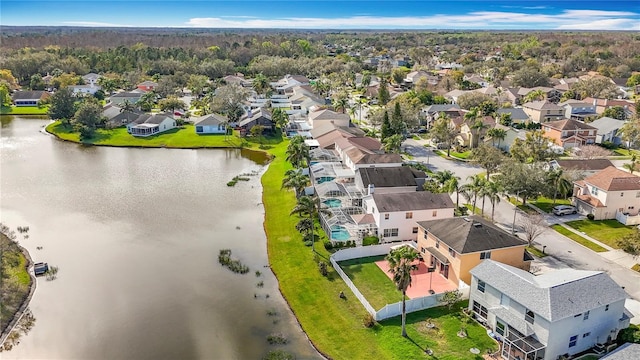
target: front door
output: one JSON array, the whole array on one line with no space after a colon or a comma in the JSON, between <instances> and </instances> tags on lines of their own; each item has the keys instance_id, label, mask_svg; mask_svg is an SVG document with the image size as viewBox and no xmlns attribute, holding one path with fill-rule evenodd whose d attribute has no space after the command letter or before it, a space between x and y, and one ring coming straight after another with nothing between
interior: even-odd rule
<instances>
[{"instance_id":1,"label":"front door","mask_svg":"<svg viewBox=\"0 0 640 360\"><path fill-rule=\"evenodd\" d=\"M440 274L444 276L446 278L448 278L448 265L441 263L440 264Z\"/></svg>"}]
</instances>

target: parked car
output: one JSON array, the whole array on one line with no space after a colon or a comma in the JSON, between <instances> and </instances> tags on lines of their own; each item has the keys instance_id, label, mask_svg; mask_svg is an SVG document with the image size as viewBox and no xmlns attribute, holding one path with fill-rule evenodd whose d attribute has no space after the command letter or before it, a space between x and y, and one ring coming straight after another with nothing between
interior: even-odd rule
<instances>
[{"instance_id":1,"label":"parked car","mask_svg":"<svg viewBox=\"0 0 640 360\"><path fill-rule=\"evenodd\" d=\"M577 209L573 206L565 205L560 205L553 207L552 211L554 215L561 216L569 214L575 214L577 213Z\"/></svg>"}]
</instances>

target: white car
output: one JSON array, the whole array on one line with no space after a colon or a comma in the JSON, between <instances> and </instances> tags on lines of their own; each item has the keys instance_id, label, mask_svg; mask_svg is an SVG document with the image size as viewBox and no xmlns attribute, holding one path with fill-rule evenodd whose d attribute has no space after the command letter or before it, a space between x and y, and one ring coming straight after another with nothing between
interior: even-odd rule
<instances>
[{"instance_id":1,"label":"white car","mask_svg":"<svg viewBox=\"0 0 640 360\"><path fill-rule=\"evenodd\" d=\"M553 207L552 211L554 215L561 216L569 214L575 214L577 213L577 209L575 207L567 205L560 205Z\"/></svg>"}]
</instances>

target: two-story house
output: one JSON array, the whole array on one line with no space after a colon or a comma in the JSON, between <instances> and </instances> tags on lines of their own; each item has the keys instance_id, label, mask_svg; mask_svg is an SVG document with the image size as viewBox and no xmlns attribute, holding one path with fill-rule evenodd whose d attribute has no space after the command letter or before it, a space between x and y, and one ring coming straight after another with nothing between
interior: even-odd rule
<instances>
[{"instance_id":1,"label":"two-story house","mask_svg":"<svg viewBox=\"0 0 640 360\"><path fill-rule=\"evenodd\" d=\"M422 221L450 218L454 218L454 210L455 206L448 194L435 194L426 191L384 194L377 194L372 187L373 192L362 198L364 211L373 216L380 236L383 242L401 241L410 240L416 241L419 228L417 222Z\"/></svg>"},{"instance_id":2,"label":"two-story house","mask_svg":"<svg viewBox=\"0 0 640 360\"><path fill-rule=\"evenodd\" d=\"M348 114L340 113L327 109L322 109L316 111L310 112L308 116L309 122L313 128L319 127L323 124L329 122L334 124L340 127L350 127L350 117Z\"/></svg>"},{"instance_id":3,"label":"two-story house","mask_svg":"<svg viewBox=\"0 0 640 360\"><path fill-rule=\"evenodd\" d=\"M591 159L587 160L583 159L554 159L549 162L549 168L555 170L561 169L566 173L570 173L574 179L582 179L614 165L609 159L602 158L600 159Z\"/></svg>"},{"instance_id":4,"label":"two-story house","mask_svg":"<svg viewBox=\"0 0 640 360\"><path fill-rule=\"evenodd\" d=\"M565 108L565 112L564 117L568 119L583 120L596 118L598 115L596 112L596 105L573 99L570 99L557 105L561 106Z\"/></svg>"},{"instance_id":5,"label":"two-story house","mask_svg":"<svg viewBox=\"0 0 640 360\"><path fill-rule=\"evenodd\" d=\"M597 129L596 132L596 143L601 144L605 142L610 142L615 145L619 145L623 143L621 136L620 130L626 121L620 120L608 117L603 117L594 121L589 124Z\"/></svg>"},{"instance_id":6,"label":"two-story house","mask_svg":"<svg viewBox=\"0 0 640 360\"><path fill-rule=\"evenodd\" d=\"M580 121L571 119L567 120L554 121L545 123L541 126L545 137L552 139L556 144L566 149L583 145L594 144L597 136L597 129L594 127Z\"/></svg>"},{"instance_id":7,"label":"two-story house","mask_svg":"<svg viewBox=\"0 0 640 360\"><path fill-rule=\"evenodd\" d=\"M465 114L457 104L433 104L422 109L421 114L425 119L426 128L430 128L433 124L443 113L450 118L456 117L460 117Z\"/></svg>"},{"instance_id":8,"label":"two-story house","mask_svg":"<svg viewBox=\"0 0 640 360\"><path fill-rule=\"evenodd\" d=\"M542 123L550 121L562 119L564 118L565 110L564 108L544 99L543 101L535 101L526 103L522 105L523 110L528 116L532 122L538 123Z\"/></svg>"},{"instance_id":9,"label":"two-story house","mask_svg":"<svg viewBox=\"0 0 640 360\"><path fill-rule=\"evenodd\" d=\"M418 222L418 228L417 247L424 260L434 267L441 275L457 284L462 282L470 285L471 275L469 271L485 259L491 259L527 270L530 268L531 255L526 251L527 242L499 228L494 224L478 216L470 216Z\"/></svg>"},{"instance_id":10,"label":"two-story house","mask_svg":"<svg viewBox=\"0 0 640 360\"><path fill-rule=\"evenodd\" d=\"M608 343L615 339L619 331L629 326L630 315L624 308L627 293L604 272L577 270L567 268L553 271L537 276L512 266L488 259L472 269L469 308L476 319L486 324L501 343L501 355L503 359L514 360L555 360L562 355L570 356L587 350L598 344Z\"/></svg>"},{"instance_id":11,"label":"two-story house","mask_svg":"<svg viewBox=\"0 0 640 360\"><path fill-rule=\"evenodd\" d=\"M83 76L82 77L83 80L85 84L90 85L94 85L94 86L98 84L98 81L102 76L98 74L94 73L90 73Z\"/></svg>"},{"instance_id":12,"label":"two-story house","mask_svg":"<svg viewBox=\"0 0 640 360\"><path fill-rule=\"evenodd\" d=\"M461 146L467 146L476 147L480 143L480 139L482 139L488 130L495 127L496 123L494 118L490 116L484 116L477 119L467 120L463 122L460 126L460 134L457 135L456 140ZM476 122L477 120L481 120L483 127L481 128L475 128Z\"/></svg>"},{"instance_id":13,"label":"two-story house","mask_svg":"<svg viewBox=\"0 0 640 360\"><path fill-rule=\"evenodd\" d=\"M509 114L511 119L512 123L516 124L521 123L526 123L530 121L529 117L522 108L503 108L496 111L496 117L499 118L503 114Z\"/></svg>"},{"instance_id":14,"label":"two-story house","mask_svg":"<svg viewBox=\"0 0 640 360\"><path fill-rule=\"evenodd\" d=\"M603 170L580 181L574 182L573 200L573 204L581 214L594 214L594 220L615 219L626 225L640 224L640 177L619 169L613 166L611 166Z\"/></svg>"}]
</instances>

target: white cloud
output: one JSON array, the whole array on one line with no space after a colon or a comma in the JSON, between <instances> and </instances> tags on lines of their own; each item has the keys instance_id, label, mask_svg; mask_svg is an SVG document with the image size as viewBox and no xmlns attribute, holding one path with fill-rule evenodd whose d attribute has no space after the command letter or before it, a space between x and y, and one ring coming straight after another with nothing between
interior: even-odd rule
<instances>
[{"instance_id":1,"label":"white cloud","mask_svg":"<svg viewBox=\"0 0 640 360\"><path fill-rule=\"evenodd\" d=\"M566 10L561 13L553 15L547 14L533 14L514 12L475 12L458 15L444 15L391 17L377 16L356 16L337 18L292 17L271 19L230 17L206 17L192 18L185 24L194 27L235 28L341 28L356 29L379 28L445 28L468 29L565 29L604 30L640 30L640 20L637 13L622 11L579 10Z\"/></svg>"}]
</instances>

